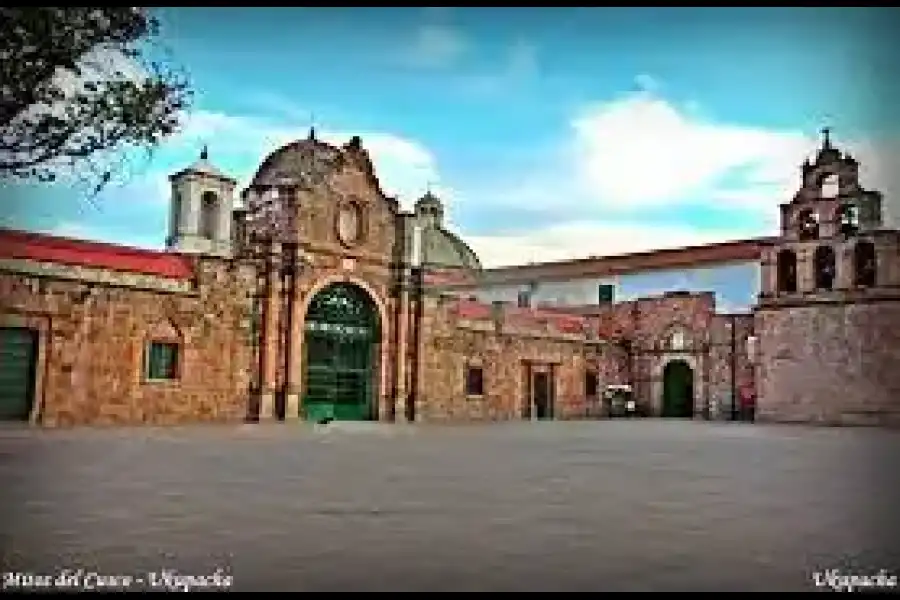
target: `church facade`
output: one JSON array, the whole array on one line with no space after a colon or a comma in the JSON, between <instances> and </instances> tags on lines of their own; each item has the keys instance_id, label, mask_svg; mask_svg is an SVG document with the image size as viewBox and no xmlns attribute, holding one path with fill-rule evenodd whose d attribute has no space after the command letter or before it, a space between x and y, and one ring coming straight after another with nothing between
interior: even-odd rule
<instances>
[{"instance_id":1,"label":"church facade","mask_svg":"<svg viewBox=\"0 0 900 600\"><path fill-rule=\"evenodd\" d=\"M880 196L859 187L856 163L825 140L814 164L804 164L802 190L784 207L780 236L637 255L484 270L473 250L444 226L442 202L428 192L408 213L383 192L362 141L356 136L342 146L327 145L311 134L268 155L239 199L236 181L215 167L204 149L198 162L172 176L170 228L164 252L8 230L0 232L0 418L22 420L43 426L332 419L425 422L603 418L606 390L629 389L642 415L726 420L738 414L738 398L754 399L761 421L900 424L900 235L881 226ZM673 289L620 301L603 292L590 304L537 302L533 292L541 282L576 280L585 273L634 273L737 261L758 264L760 295L751 312L722 312L713 291ZM514 302L496 298L499 284L517 290Z\"/></svg>"}]
</instances>

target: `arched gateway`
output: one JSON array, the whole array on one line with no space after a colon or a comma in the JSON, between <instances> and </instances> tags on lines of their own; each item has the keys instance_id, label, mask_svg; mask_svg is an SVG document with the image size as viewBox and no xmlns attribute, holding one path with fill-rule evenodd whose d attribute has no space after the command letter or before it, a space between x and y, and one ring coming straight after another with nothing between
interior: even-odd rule
<instances>
[{"instance_id":1,"label":"arched gateway","mask_svg":"<svg viewBox=\"0 0 900 600\"><path fill-rule=\"evenodd\" d=\"M351 283L340 282L329 285L321 290L311 299L305 319L304 362L305 392L303 398L303 410L307 420L317 420L328 417L338 420L370 420L375 418L377 409L374 400L377 387L377 368L380 331L379 313L375 304L366 291Z\"/></svg>"},{"instance_id":2,"label":"arched gateway","mask_svg":"<svg viewBox=\"0 0 900 600\"><path fill-rule=\"evenodd\" d=\"M685 360L672 360L665 365L663 372L663 385L662 416L674 418L692 418L694 413L694 396L693 383L694 375L691 367Z\"/></svg>"}]
</instances>

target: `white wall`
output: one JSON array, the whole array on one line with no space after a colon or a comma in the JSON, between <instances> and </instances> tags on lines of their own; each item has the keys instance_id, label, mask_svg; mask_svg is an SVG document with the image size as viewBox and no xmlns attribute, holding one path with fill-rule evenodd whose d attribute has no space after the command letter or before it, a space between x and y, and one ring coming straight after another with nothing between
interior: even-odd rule
<instances>
[{"instance_id":1,"label":"white wall","mask_svg":"<svg viewBox=\"0 0 900 600\"><path fill-rule=\"evenodd\" d=\"M624 301L643 297L660 295L669 291L712 292L716 293L717 307L719 311L747 312L755 304L760 284L760 266L757 261L707 267L652 271L605 278L589 278L566 281L541 281L533 288L532 299L534 303L546 302L562 305L582 305L597 304L599 284L615 284L615 301ZM528 284L494 286L477 290L474 295L484 302L499 301L516 302L519 291L529 289Z\"/></svg>"}]
</instances>

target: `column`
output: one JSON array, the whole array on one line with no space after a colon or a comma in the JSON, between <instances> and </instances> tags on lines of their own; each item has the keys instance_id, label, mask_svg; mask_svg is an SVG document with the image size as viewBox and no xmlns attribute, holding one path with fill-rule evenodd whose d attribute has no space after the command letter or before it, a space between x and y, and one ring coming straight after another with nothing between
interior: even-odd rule
<instances>
[{"instance_id":1,"label":"column","mask_svg":"<svg viewBox=\"0 0 900 600\"><path fill-rule=\"evenodd\" d=\"M777 290L777 272L774 258L769 250L763 250L763 258L760 265L760 292L764 294L774 294Z\"/></svg>"},{"instance_id":2,"label":"column","mask_svg":"<svg viewBox=\"0 0 900 600\"><path fill-rule=\"evenodd\" d=\"M189 180L179 187L181 194L180 206L181 216L179 226L179 234L182 236L188 236L195 237L199 234L200 216L200 195L197 183L193 180Z\"/></svg>"},{"instance_id":3,"label":"column","mask_svg":"<svg viewBox=\"0 0 900 600\"><path fill-rule=\"evenodd\" d=\"M408 400L407 385L407 361L408 357L407 344L409 325L409 275L408 270L404 268L401 275L399 298L399 309L396 351L396 396L394 400L394 420L401 423L406 421L406 409Z\"/></svg>"},{"instance_id":4,"label":"column","mask_svg":"<svg viewBox=\"0 0 900 600\"><path fill-rule=\"evenodd\" d=\"M232 190L226 187L221 190L219 201L217 208L215 236L213 252L229 255L231 250L232 226Z\"/></svg>"},{"instance_id":5,"label":"column","mask_svg":"<svg viewBox=\"0 0 900 600\"><path fill-rule=\"evenodd\" d=\"M278 260L279 244L275 243L270 246L268 259L266 265L267 272L266 277L267 281L264 308L263 329L261 340L262 365L259 408L260 412L260 421L269 420L275 417L275 398L278 360L280 308L280 278L278 266Z\"/></svg>"},{"instance_id":6,"label":"column","mask_svg":"<svg viewBox=\"0 0 900 600\"><path fill-rule=\"evenodd\" d=\"M286 377L285 420L294 420L300 418L302 387L302 371L303 341L304 335L303 320L304 316L301 299L300 276L296 268L291 277L290 301L289 305L290 315L290 327L288 343L288 366ZM298 247L294 250L296 253L294 265L302 264L302 249Z\"/></svg>"},{"instance_id":7,"label":"column","mask_svg":"<svg viewBox=\"0 0 900 600\"><path fill-rule=\"evenodd\" d=\"M415 373L415 380L414 400L416 404L414 411L415 421L421 421L427 410L424 395L425 383L424 379L426 343L426 336L432 323L430 316L431 311L435 309L427 298L424 290L420 289L417 292L417 311L421 311L421 316L415 324L416 339L414 363Z\"/></svg>"}]
</instances>

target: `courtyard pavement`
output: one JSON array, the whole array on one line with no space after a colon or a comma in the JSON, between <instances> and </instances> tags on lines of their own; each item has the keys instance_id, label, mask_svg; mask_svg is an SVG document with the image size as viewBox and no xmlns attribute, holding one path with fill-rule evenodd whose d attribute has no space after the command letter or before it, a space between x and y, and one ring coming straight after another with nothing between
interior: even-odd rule
<instances>
[{"instance_id":1,"label":"courtyard pavement","mask_svg":"<svg viewBox=\"0 0 900 600\"><path fill-rule=\"evenodd\" d=\"M834 569L846 575L900 574L900 468L900 433L866 429L835 429L648 420L638 421L520 423L447 427L340 423L325 427L295 424L48 431L0 428L0 565L7 589L28 582L24 575L55 577L68 570L68 584L78 588L112 582L111 576L130 589L192 583L198 588L230 583L233 591L797 591L813 589L813 573ZM217 572L229 579L200 578Z\"/></svg>"}]
</instances>

